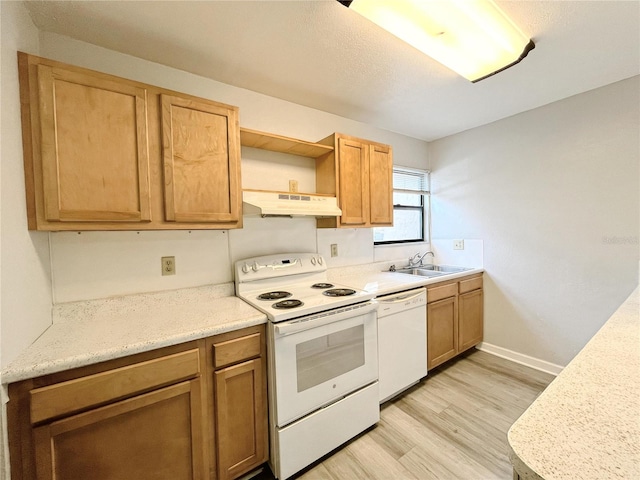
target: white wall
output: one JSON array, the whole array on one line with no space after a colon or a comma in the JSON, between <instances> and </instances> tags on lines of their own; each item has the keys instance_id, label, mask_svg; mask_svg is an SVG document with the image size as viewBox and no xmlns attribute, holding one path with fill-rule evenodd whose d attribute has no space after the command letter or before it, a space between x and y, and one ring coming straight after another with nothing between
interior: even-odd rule
<instances>
[{"instance_id":1,"label":"white wall","mask_svg":"<svg viewBox=\"0 0 640 480\"><path fill-rule=\"evenodd\" d=\"M432 178L432 207L434 239L470 238L483 239L485 276L485 342L555 364L566 365L637 285L639 252L640 77L635 77L503 120L430 143Z\"/></svg>"},{"instance_id":2,"label":"white wall","mask_svg":"<svg viewBox=\"0 0 640 480\"><path fill-rule=\"evenodd\" d=\"M374 261L369 230L354 237L351 231L337 231L329 238L316 235L314 219L268 219L246 218L244 229L237 231L163 232L75 232L50 234L52 273L50 279L53 299L55 303L132 293L179 288L232 281L232 262L243 257L286 250L294 251L328 249L330 243L341 243L341 256L331 262L337 265ZM322 112L221 83L54 34L40 33L39 52L27 46L22 49L49 58L239 106L241 126L316 141L336 131L393 144L396 164L425 168L427 164L427 143ZM310 190L315 189L315 164L309 159L243 148L243 186L248 188L287 189L289 178L298 180L301 189ZM49 264L46 234L27 234L25 225L24 194L11 193L10 199L22 209L13 216L23 223L10 229L22 236L41 237L46 256L41 263L45 268ZM23 189L21 150L15 150L15 170L6 177L14 189ZM172 255L176 256L177 276L160 277L160 256ZM25 337L25 342L3 360L3 365L33 339ZM19 145L19 122L15 121L11 136ZM41 332L44 327L33 320L35 332ZM15 258L19 266L25 261L33 268L29 259ZM15 302L18 309L27 307L21 301Z\"/></svg>"},{"instance_id":3,"label":"white wall","mask_svg":"<svg viewBox=\"0 0 640 480\"><path fill-rule=\"evenodd\" d=\"M636 98L631 98L636 83L627 81L433 143L433 237L477 239L484 248L484 262L489 271L487 295L487 341L561 363L570 358L625 295L637 276L637 245L614 242L621 238L637 238L637 136ZM326 254L331 243L339 243L340 258L330 259L331 267L405 257L427 246L371 248L371 230L315 230L312 219L247 219L244 230L224 232L106 232L55 234L27 232L26 221L15 51L21 50L81 66L237 105L243 126L313 141L338 131L393 144L395 164L421 168L428 167L428 148L424 142L325 113L49 33L37 34L21 4L2 1L2 237L2 335L0 360L3 366L48 326L51 295L57 302L230 281L232 261L245 256L284 250L315 250ZM299 180L302 187L313 184L313 165L308 161L243 148L244 186L281 189L291 177ZM160 255L176 255L178 276L159 277ZM591 261L605 262L606 279L592 273ZM550 293L546 287L553 279L561 284ZM586 292L591 299L587 309L579 292ZM515 335L523 331L536 341L531 342ZM264 175L277 165L278 177ZM564 298L581 304L575 307L565 306ZM588 313L598 320L582 319Z\"/></svg>"},{"instance_id":4,"label":"white wall","mask_svg":"<svg viewBox=\"0 0 640 480\"><path fill-rule=\"evenodd\" d=\"M345 264L374 261L370 230L354 237L351 231L334 232L330 239L317 236L314 218L279 219L245 218L245 229L234 231L133 232L70 232L49 234L27 231L21 137L20 110L16 51L21 51L239 106L241 126L317 142L335 131L393 144L396 164L420 168L427 166L427 146L425 142L197 76L53 34L38 33L21 3L1 0L2 67L0 81L2 99L0 224L1 228L0 327L0 367L6 366L50 325L52 303L228 282L232 280L232 261L249 256L288 251L317 251L328 248L328 241L342 243L341 254L332 264ZM255 188L287 189L289 179L298 179L301 189L315 186L314 164L307 159L243 148L243 186ZM160 276L160 256L176 256L177 275L168 277ZM4 449L0 449L0 479L2 467Z\"/></svg>"},{"instance_id":5,"label":"white wall","mask_svg":"<svg viewBox=\"0 0 640 480\"><path fill-rule=\"evenodd\" d=\"M27 228L23 162L21 136L20 109L16 51L20 50L38 53L38 34L22 4L14 2L1 2L1 96L2 103L1 124L1 214L1 296L1 350L0 363L4 365L35 339L50 323L51 298L49 250L47 233L29 232Z\"/></svg>"},{"instance_id":6,"label":"white wall","mask_svg":"<svg viewBox=\"0 0 640 480\"><path fill-rule=\"evenodd\" d=\"M23 170L16 50L25 50L38 53L38 35L23 6L13 2L0 2L0 32L1 36L0 65L0 102L2 109L0 120L0 298L0 365L4 365L19 352L31 343L50 324L51 299L49 273L49 259L47 235L39 233L32 234L27 231ZM0 478L5 478L5 463L8 463L6 428L6 398L2 389L0 424L2 430L0 441Z\"/></svg>"},{"instance_id":7,"label":"white wall","mask_svg":"<svg viewBox=\"0 0 640 480\"><path fill-rule=\"evenodd\" d=\"M638 79L623 82L433 143L434 231L438 238L465 238L483 241L487 280L486 339L490 342L557 363L566 363L633 288L638 275ZM0 297L0 365L5 366L49 325L52 294L61 301L231 281L231 263L238 258L288 249L327 252L330 243L339 243L340 257L330 260L332 266L407 257L417 246L373 249L370 230L315 230L313 219L246 219L244 230L224 232L107 232L50 234L28 231L26 221L16 54L19 50L239 106L241 126L314 141L336 131L393 144L395 164L420 168L428 167L428 148L424 142L387 131L52 34L38 34L21 3L1 1L1 69L0 92L2 96L0 227L1 256ZM264 188L281 188L282 182L294 176L304 185L312 182L309 162L293 163L289 157L276 159L243 149L243 174L251 185L265 180L260 172L277 162L280 176L270 178ZM178 263L176 277L159 277L160 255L175 255Z\"/></svg>"}]
</instances>

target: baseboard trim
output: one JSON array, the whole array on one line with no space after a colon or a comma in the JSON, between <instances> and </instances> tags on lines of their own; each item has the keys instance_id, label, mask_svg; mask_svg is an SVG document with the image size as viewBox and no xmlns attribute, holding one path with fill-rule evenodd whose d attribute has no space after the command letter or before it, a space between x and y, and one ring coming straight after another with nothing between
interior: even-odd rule
<instances>
[{"instance_id":1,"label":"baseboard trim","mask_svg":"<svg viewBox=\"0 0 640 480\"><path fill-rule=\"evenodd\" d=\"M481 342L476 348L480 350L531 368L557 376L562 371L564 367L539 359L526 355L501 347L484 342Z\"/></svg>"}]
</instances>

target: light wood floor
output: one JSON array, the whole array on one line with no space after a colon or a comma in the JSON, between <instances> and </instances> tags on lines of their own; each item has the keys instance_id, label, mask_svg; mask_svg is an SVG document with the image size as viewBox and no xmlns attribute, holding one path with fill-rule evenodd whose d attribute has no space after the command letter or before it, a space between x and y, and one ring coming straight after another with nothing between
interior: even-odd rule
<instances>
[{"instance_id":1,"label":"light wood floor","mask_svg":"<svg viewBox=\"0 0 640 480\"><path fill-rule=\"evenodd\" d=\"M382 405L380 422L374 427L297 475L298 480L401 479L512 479L512 470L507 455L507 431L511 425L555 377L473 349L468 353L430 372L425 379L402 395Z\"/></svg>"}]
</instances>

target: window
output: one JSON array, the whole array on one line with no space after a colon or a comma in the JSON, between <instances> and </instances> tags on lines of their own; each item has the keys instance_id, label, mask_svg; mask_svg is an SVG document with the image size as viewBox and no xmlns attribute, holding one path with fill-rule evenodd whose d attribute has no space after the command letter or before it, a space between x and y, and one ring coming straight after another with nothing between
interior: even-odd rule
<instances>
[{"instance_id":1,"label":"window","mask_svg":"<svg viewBox=\"0 0 640 480\"><path fill-rule=\"evenodd\" d=\"M429 197L429 171L411 169L403 167L393 167L393 180L394 226L374 228L374 244L379 245L412 242L424 242L427 231L424 225L428 225Z\"/></svg>"}]
</instances>

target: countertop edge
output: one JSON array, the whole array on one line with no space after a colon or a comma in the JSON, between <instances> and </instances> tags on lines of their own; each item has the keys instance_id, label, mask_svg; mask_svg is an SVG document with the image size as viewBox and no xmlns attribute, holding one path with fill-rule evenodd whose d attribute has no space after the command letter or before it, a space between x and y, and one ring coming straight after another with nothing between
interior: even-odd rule
<instances>
[{"instance_id":1,"label":"countertop edge","mask_svg":"<svg viewBox=\"0 0 640 480\"><path fill-rule=\"evenodd\" d=\"M518 474L521 480L545 480L545 479L532 470L533 469L524 463L518 456L513 449L509 441L509 435L507 435L508 441L507 440L508 456L509 460L512 466L514 471Z\"/></svg>"},{"instance_id":2,"label":"countertop edge","mask_svg":"<svg viewBox=\"0 0 640 480\"><path fill-rule=\"evenodd\" d=\"M537 445L532 446L532 441L513 440L514 432L518 431L518 435L522 436L528 429L538 442L553 442L555 437L551 435L541 439L535 427L541 422L539 410L550 405L572 404L573 398L567 399L571 386L576 383L576 378L580 379L579 384L587 384L583 388L589 388L589 379L593 384L594 378L584 378L583 364L589 367L596 365L593 357L606 343L621 337L621 333L616 334L613 329L625 330L629 323L633 324L636 335L640 325L640 312L638 308L638 302L640 298L640 286L636 288L603 325L560 374L510 427L507 435L508 455L514 470L522 479L531 480L576 478L577 470L567 472L564 465L554 464L547 467L554 473L552 477L537 473L535 469L523 460L530 453L534 451ZM637 439L632 452L623 449L622 454L631 455L630 459L620 457L621 452L615 452L619 459L611 465L611 461L601 468L619 468L623 462L628 468L630 462L640 473L639 451ZM590 458L593 445L588 444L582 448ZM574 412L563 406L565 416ZM592 420L582 418L580 421L589 425ZM630 353L640 358L640 350ZM624 475L624 471L616 470L616 475ZM546 415L547 424L554 418ZM613 382L613 389L620 386ZM580 412L585 415L584 407ZM555 425L560 417L556 417ZM579 467L585 468L581 462ZM530 452L524 451L528 447ZM609 456L613 452L607 452ZM576 462L581 461L577 457ZM546 469L547 465L541 465ZM600 471L592 473L604 473Z\"/></svg>"}]
</instances>

